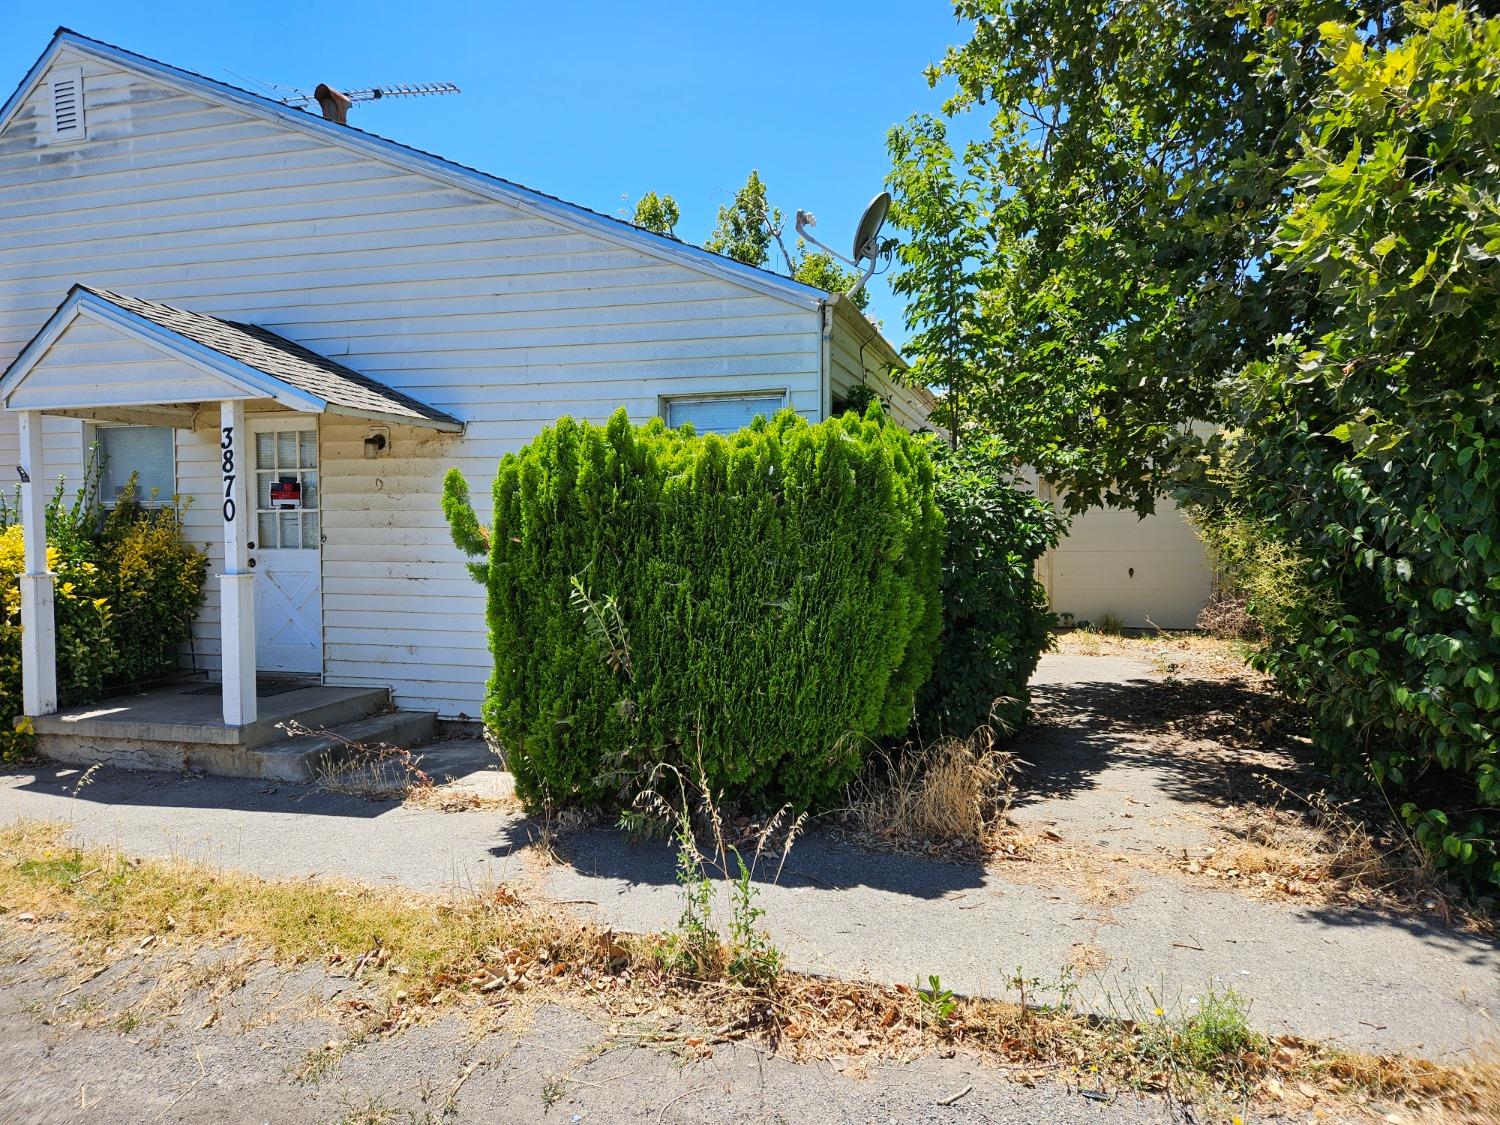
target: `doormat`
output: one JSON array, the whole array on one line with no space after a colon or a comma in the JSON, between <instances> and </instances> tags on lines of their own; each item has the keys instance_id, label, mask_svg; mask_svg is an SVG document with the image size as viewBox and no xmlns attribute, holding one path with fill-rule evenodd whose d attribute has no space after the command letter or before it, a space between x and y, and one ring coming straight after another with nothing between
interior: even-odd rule
<instances>
[{"instance_id":1,"label":"doormat","mask_svg":"<svg viewBox=\"0 0 1500 1125\"><path fill-rule=\"evenodd\" d=\"M308 687L318 686L312 683L282 680L257 680L256 689L256 698L267 698ZM217 695L222 693L222 686L218 684L209 684L204 686L187 690L184 695Z\"/></svg>"}]
</instances>

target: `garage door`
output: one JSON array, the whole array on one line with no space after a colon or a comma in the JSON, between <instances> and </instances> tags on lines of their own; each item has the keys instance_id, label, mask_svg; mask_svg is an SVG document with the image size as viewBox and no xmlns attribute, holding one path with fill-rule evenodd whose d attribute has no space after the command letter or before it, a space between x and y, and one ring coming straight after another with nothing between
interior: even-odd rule
<instances>
[{"instance_id":1,"label":"garage door","mask_svg":"<svg viewBox=\"0 0 1500 1125\"><path fill-rule=\"evenodd\" d=\"M1156 514L1142 519L1130 512L1096 508L1074 518L1068 536L1041 561L1039 571L1055 612L1071 614L1075 621L1098 622L1110 614L1128 627L1194 628L1198 614L1211 594L1213 577L1202 543L1171 500L1161 500Z\"/></svg>"}]
</instances>

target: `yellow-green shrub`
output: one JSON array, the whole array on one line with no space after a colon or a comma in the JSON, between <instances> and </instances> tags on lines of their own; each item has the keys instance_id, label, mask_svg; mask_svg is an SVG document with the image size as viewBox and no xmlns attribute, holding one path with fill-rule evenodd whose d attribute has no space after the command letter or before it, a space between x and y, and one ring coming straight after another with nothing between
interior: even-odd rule
<instances>
[{"instance_id":1,"label":"yellow-green shrub","mask_svg":"<svg viewBox=\"0 0 1500 1125\"><path fill-rule=\"evenodd\" d=\"M180 509L175 505L147 507L136 504L128 495L106 516L98 542L100 587L109 603L115 658L107 681L112 684L132 684L159 679L177 671L181 646L190 636L193 619L201 602L207 563L205 554L184 541Z\"/></svg>"},{"instance_id":2,"label":"yellow-green shrub","mask_svg":"<svg viewBox=\"0 0 1500 1125\"><path fill-rule=\"evenodd\" d=\"M99 584L98 570L91 562L65 557L57 547L48 547L48 565L56 575L54 609L57 632L57 661L59 689L66 697L85 697L100 691L107 679L116 654L107 599L95 593ZM17 525L0 532L0 583L4 592L4 618L0 625L0 762L22 757L31 747L33 740L29 725L16 730L13 719L23 714L21 652L21 625L19 576L24 572L24 530Z\"/></svg>"},{"instance_id":3,"label":"yellow-green shrub","mask_svg":"<svg viewBox=\"0 0 1500 1125\"><path fill-rule=\"evenodd\" d=\"M64 704L93 700L113 687L164 678L177 670L180 647L190 633L193 616L201 602L207 563L205 554L183 541L180 509L176 506L144 507L135 502L133 482L114 510L101 512L96 495L97 474L91 474L70 504L65 506L60 483L47 508L48 566L55 576L54 616L56 625L58 689ZM11 523L15 510L0 502L0 586L4 599L4 618L0 625L0 762L22 756L32 744L30 729L15 729L14 720L23 713L19 576L24 572L24 528Z\"/></svg>"}]
</instances>

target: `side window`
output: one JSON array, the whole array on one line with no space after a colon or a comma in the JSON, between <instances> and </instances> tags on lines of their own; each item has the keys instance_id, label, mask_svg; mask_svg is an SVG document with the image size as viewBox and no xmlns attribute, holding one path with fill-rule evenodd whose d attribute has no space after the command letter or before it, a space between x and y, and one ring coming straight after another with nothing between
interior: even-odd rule
<instances>
[{"instance_id":1,"label":"side window","mask_svg":"<svg viewBox=\"0 0 1500 1125\"><path fill-rule=\"evenodd\" d=\"M728 434L744 428L758 415L770 417L786 406L785 392L758 392L747 394L687 396L665 399L665 412L667 425L674 429L685 423L691 423L697 433Z\"/></svg>"},{"instance_id":2,"label":"side window","mask_svg":"<svg viewBox=\"0 0 1500 1125\"><path fill-rule=\"evenodd\" d=\"M136 476L136 499L142 503L170 503L176 491L175 476L174 431L166 427L124 426L100 426L95 433L103 465L100 482L100 499L106 506L119 502L132 475Z\"/></svg>"}]
</instances>

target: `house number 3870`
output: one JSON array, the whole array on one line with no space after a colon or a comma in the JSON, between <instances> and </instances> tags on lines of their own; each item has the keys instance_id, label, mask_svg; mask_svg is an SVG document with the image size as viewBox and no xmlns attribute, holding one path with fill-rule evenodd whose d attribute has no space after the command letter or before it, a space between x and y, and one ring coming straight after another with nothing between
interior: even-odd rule
<instances>
[{"instance_id":1,"label":"house number 3870","mask_svg":"<svg viewBox=\"0 0 1500 1125\"><path fill-rule=\"evenodd\" d=\"M234 427L222 427L221 458L224 486L224 497L222 509L223 518L226 523L232 523L236 514L236 507L233 493L235 478Z\"/></svg>"}]
</instances>

